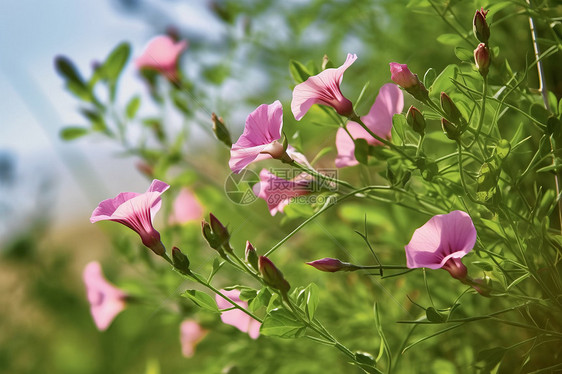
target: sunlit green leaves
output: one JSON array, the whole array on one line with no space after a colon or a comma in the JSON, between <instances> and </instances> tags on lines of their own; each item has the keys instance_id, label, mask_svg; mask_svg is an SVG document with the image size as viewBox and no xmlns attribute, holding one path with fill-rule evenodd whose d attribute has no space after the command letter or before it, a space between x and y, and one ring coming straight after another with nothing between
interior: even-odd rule
<instances>
[{"instance_id":1,"label":"sunlit green leaves","mask_svg":"<svg viewBox=\"0 0 562 374\"><path fill-rule=\"evenodd\" d=\"M82 127L72 126L68 126L70 127L66 127L61 130L60 135L62 139L68 141L76 139L81 137L89 133L88 129Z\"/></svg>"},{"instance_id":2,"label":"sunlit green leaves","mask_svg":"<svg viewBox=\"0 0 562 374\"><path fill-rule=\"evenodd\" d=\"M209 295L201 291L197 290L188 290L181 294L182 296L187 298L191 300L198 306L209 311L214 312L219 312L217 305L214 299Z\"/></svg>"},{"instance_id":3,"label":"sunlit green leaves","mask_svg":"<svg viewBox=\"0 0 562 374\"><path fill-rule=\"evenodd\" d=\"M261 334L267 336L273 336L283 338L296 338L301 336L305 333L306 327L302 322L295 319L287 309L276 308L270 311L263 321L260 331Z\"/></svg>"}]
</instances>

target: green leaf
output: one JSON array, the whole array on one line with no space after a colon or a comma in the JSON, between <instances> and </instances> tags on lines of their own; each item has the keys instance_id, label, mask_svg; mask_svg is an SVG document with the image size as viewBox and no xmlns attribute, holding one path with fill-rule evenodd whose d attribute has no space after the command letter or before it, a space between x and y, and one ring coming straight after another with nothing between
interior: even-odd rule
<instances>
[{"instance_id":1,"label":"green leaf","mask_svg":"<svg viewBox=\"0 0 562 374\"><path fill-rule=\"evenodd\" d=\"M492 198L496 192L498 179L500 174L493 162L485 162L481 167L477 179L478 183L476 197L479 201L485 202Z\"/></svg>"},{"instance_id":2,"label":"green leaf","mask_svg":"<svg viewBox=\"0 0 562 374\"><path fill-rule=\"evenodd\" d=\"M473 58L473 51L463 47L455 47L455 48L454 52L457 57L458 58L462 61L471 61Z\"/></svg>"},{"instance_id":3,"label":"green leaf","mask_svg":"<svg viewBox=\"0 0 562 374\"><path fill-rule=\"evenodd\" d=\"M130 56L131 50L130 46L127 42L123 42L118 45L112 50L107 58L100 68L102 69L103 76L106 80L112 84L116 82L120 75Z\"/></svg>"},{"instance_id":4,"label":"green leaf","mask_svg":"<svg viewBox=\"0 0 562 374\"><path fill-rule=\"evenodd\" d=\"M496 153L499 158L503 160L507 157L510 152L511 148L509 141L505 139L501 139L498 143L496 147Z\"/></svg>"},{"instance_id":5,"label":"green leaf","mask_svg":"<svg viewBox=\"0 0 562 374\"><path fill-rule=\"evenodd\" d=\"M72 127L67 127L62 129L60 133L61 138L64 140L68 141L76 139L85 135L89 132L88 129L81 127L76 127L70 126Z\"/></svg>"},{"instance_id":6,"label":"green leaf","mask_svg":"<svg viewBox=\"0 0 562 374\"><path fill-rule=\"evenodd\" d=\"M391 137L394 144L400 145L404 144L406 135L405 134L405 130L408 126L405 116L402 114L395 114L392 119L393 125L391 131Z\"/></svg>"},{"instance_id":7,"label":"green leaf","mask_svg":"<svg viewBox=\"0 0 562 374\"><path fill-rule=\"evenodd\" d=\"M258 291L256 297L249 302L249 309L253 312L259 309L259 308L267 306L269 303L272 295L270 290L266 287L265 287Z\"/></svg>"},{"instance_id":8,"label":"green leaf","mask_svg":"<svg viewBox=\"0 0 562 374\"><path fill-rule=\"evenodd\" d=\"M215 301L211 296L201 291L195 290L188 290L180 295L190 299L198 306L209 311L219 313L219 310Z\"/></svg>"},{"instance_id":9,"label":"green leaf","mask_svg":"<svg viewBox=\"0 0 562 374\"><path fill-rule=\"evenodd\" d=\"M354 155L358 162L365 165L368 165L369 145L366 140L362 138L359 138L354 140L355 146Z\"/></svg>"},{"instance_id":10,"label":"green leaf","mask_svg":"<svg viewBox=\"0 0 562 374\"><path fill-rule=\"evenodd\" d=\"M207 282L209 282L210 283L214 276L222 266L225 262L216 257L213 262L213 267L211 272L207 280Z\"/></svg>"},{"instance_id":11,"label":"green leaf","mask_svg":"<svg viewBox=\"0 0 562 374\"><path fill-rule=\"evenodd\" d=\"M445 317L439 313L436 309L432 307L428 307L426 310L426 316L429 322L443 322L445 321Z\"/></svg>"},{"instance_id":12,"label":"green leaf","mask_svg":"<svg viewBox=\"0 0 562 374\"><path fill-rule=\"evenodd\" d=\"M305 294L305 311L308 319L312 321L319 303L319 289L317 285L311 282L303 291Z\"/></svg>"},{"instance_id":13,"label":"green leaf","mask_svg":"<svg viewBox=\"0 0 562 374\"><path fill-rule=\"evenodd\" d=\"M55 67L58 73L68 82L72 82L76 85L81 87L86 88L86 84L80 74L71 60L64 56L59 56L55 58Z\"/></svg>"},{"instance_id":14,"label":"green leaf","mask_svg":"<svg viewBox=\"0 0 562 374\"><path fill-rule=\"evenodd\" d=\"M507 349L502 347L493 348L481 351L477 354L476 361L479 362L483 362L484 366L480 366L484 372L488 372L492 370L502 359Z\"/></svg>"},{"instance_id":15,"label":"green leaf","mask_svg":"<svg viewBox=\"0 0 562 374\"><path fill-rule=\"evenodd\" d=\"M492 271L493 269L492 265L487 262L483 261L473 261L472 264L480 268L485 271Z\"/></svg>"},{"instance_id":16,"label":"green leaf","mask_svg":"<svg viewBox=\"0 0 562 374\"><path fill-rule=\"evenodd\" d=\"M307 80L311 75L308 71L306 67L300 62L295 60L291 60L290 62L289 69L294 81L298 84L303 82Z\"/></svg>"},{"instance_id":17,"label":"green leaf","mask_svg":"<svg viewBox=\"0 0 562 374\"><path fill-rule=\"evenodd\" d=\"M295 320L291 314L285 309L276 308L270 311L264 319L260 329L260 333L265 336L274 336L284 338L296 338L301 336L305 333L306 327L301 321Z\"/></svg>"},{"instance_id":18,"label":"green leaf","mask_svg":"<svg viewBox=\"0 0 562 374\"><path fill-rule=\"evenodd\" d=\"M448 34L443 34L437 37L437 41L445 45L457 46L463 42L463 38L457 34L447 33Z\"/></svg>"},{"instance_id":19,"label":"green leaf","mask_svg":"<svg viewBox=\"0 0 562 374\"><path fill-rule=\"evenodd\" d=\"M423 82L425 87L431 87L437 76L437 75L434 69L433 68L429 68L424 75Z\"/></svg>"},{"instance_id":20,"label":"green leaf","mask_svg":"<svg viewBox=\"0 0 562 374\"><path fill-rule=\"evenodd\" d=\"M457 65L453 64L449 65L438 75L430 89L430 94L435 96L439 96L441 92L450 92L454 87L454 86L451 80L452 79L456 80L458 73L458 69Z\"/></svg>"},{"instance_id":21,"label":"green leaf","mask_svg":"<svg viewBox=\"0 0 562 374\"><path fill-rule=\"evenodd\" d=\"M140 97L137 95L131 99L127 105L126 110L126 114L128 119L133 119L135 116L140 106L140 101L141 103Z\"/></svg>"}]
</instances>

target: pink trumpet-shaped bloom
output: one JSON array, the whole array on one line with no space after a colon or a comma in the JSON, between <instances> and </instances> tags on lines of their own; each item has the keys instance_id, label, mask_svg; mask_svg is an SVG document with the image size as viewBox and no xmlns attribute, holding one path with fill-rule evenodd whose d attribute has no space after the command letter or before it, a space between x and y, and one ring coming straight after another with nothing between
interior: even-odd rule
<instances>
[{"instance_id":1,"label":"pink trumpet-shaped bloom","mask_svg":"<svg viewBox=\"0 0 562 374\"><path fill-rule=\"evenodd\" d=\"M143 53L135 61L136 65L138 69L151 69L159 71L171 80L177 78L177 62L181 53L187 48L188 42L184 40L176 42L166 34L152 38L147 44Z\"/></svg>"},{"instance_id":2,"label":"pink trumpet-shaped bloom","mask_svg":"<svg viewBox=\"0 0 562 374\"><path fill-rule=\"evenodd\" d=\"M355 54L348 54L345 63L338 68L329 68L314 76L309 77L306 81L299 84L294 87L291 108L296 120L299 121L315 103L333 107L337 113L343 116L350 116L353 112L353 107L351 102L343 96L340 87L345 70L358 58Z\"/></svg>"},{"instance_id":3,"label":"pink trumpet-shaped bloom","mask_svg":"<svg viewBox=\"0 0 562 374\"><path fill-rule=\"evenodd\" d=\"M90 306L91 313L95 324L98 330L102 331L107 329L115 317L125 308L127 295L122 291L114 286L105 279L103 275L101 265L95 261L87 264L83 272L83 280L86 286L87 296Z\"/></svg>"},{"instance_id":4,"label":"pink trumpet-shaped bloom","mask_svg":"<svg viewBox=\"0 0 562 374\"><path fill-rule=\"evenodd\" d=\"M393 115L402 112L404 104L403 93L396 85L389 83L382 86L379 91L378 95L368 114L360 118L364 124L375 134L382 138L389 139L391 134ZM381 145L383 144L374 138L362 127L358 123L350 121L347 125L347 129L353 138L342 128L339 129L336 135L336 146L338 153L337 157L335 161L336 167L346 167L359 164L355 157L355 146L353 139L363 138L371 145Z\"/></svg>"},{"instance_id":5,"label":"pink trumpet-shaped bloom","mask_svg":"<svg viewBox=\"0 0 562 374\"><path fill-rule=\"evenodd\" d=\"M192 221L198 221L202 218L203 212L203 208L202 206L193 193L193 192L186 188L182 188L173 204L173 211L169 218L169 224L183 224Z\"/></svg>"},{"instance_id":6,"label":"pink trumpet-shaped bloom","mask_svg":"<svg viewBox=\"0 0 562 374\"><path fill-rule=\"evenodd\" d=\"M208 331L200 326L196 321L187 319L183 321L180 326L180 341L181 345L182 353L184 357L192 357L194 354L196 345L207 335Z\"/></svg>"},{"instance_id":7,"label":"pink trumpet-shaped bloom","mask_svg":"<svg viewBox=\"0 0 562 374\"><path fill-rule=\"evenodd\" d=\"M261 325L260 322L254 319L245 313L238 309L230 309L232 310L225 311L221 313L221 319L223 323L228 324L235 327L241 331L249 334L252 339L257 339ZM239 299L240 291L235 289L230 291L221 290L221 293L232 300L238 305L246 309L248 308L248 303ZM232 308L233 304L218 295L215 296L216 302L219 309L225 309Z\"/></svg>"},{"instance_id":8,"label":"pink trumpet-shaped bloom","mask_svg":"<svg viewBox=\"0 0 562 374\"><path fill-rule=\"evenodd\" d=\"M229 166L234 173L238 173L248 165L253 162L271 158L282 158L285 154L283 147L278 141L281 137L283 122L283 111L281 103L278 100L270 105L262 104L247 117L244 131L236 143L232 145Z\"/></svg>"},{"instance_id":9,"label":"pink trumpet-shaped bloom","mask_svg":"<svg viewBox=\"0 0 562 374\"><path fill-rule=\"evenodd\" d=\"M308 178L306 173L302 173L292 180L287 180L277 176L270 172L266 169L262 169L260 173L260 181L253 186L253 191L256 196L265 200L271 215L274 216L279 212L283 212L285 206L289 204L291 199L298 196L306 195L310 193L309 184L310 186L310 179Z\"/></svg>"},{"instance_id":10,"label":"pink trumpet-shaped bloom","mask_svg":"<svg viewBox=\"0 0 562 374\"><path fill-rule=\"evenodd\" d=\"M153 219L155 215L161 207L161 194L169 188L169 185L159 180L155 179L146 192L141 194L132 192L127 192L121 193L114 198L102 201L92 214L90 220L93 223L104 220L108 220L118 222L130 228L139 234L144 245L153 250L156 254L161 255L165 253L165 249L160 240L160 233L153 228Z\"/></svg>"},{"instance_id":11,"label":"pink trumpet-shaped bloom","mask_svg":"<svg viewBox=\"0 0 562 374\"><path fill-rule=\"evenodd\" d=\"M419 268L423 267L433 269L437 269L442 268L448 271L456 279L466 279L467 273L467 269L461 261L461 258L471 251L475 244L477 235L476 230L470 217L466 212L456 210L448 214L434 216L425 224L415 231L410 242L405 247L408 268Z\"/></svg>"}]
</instances>

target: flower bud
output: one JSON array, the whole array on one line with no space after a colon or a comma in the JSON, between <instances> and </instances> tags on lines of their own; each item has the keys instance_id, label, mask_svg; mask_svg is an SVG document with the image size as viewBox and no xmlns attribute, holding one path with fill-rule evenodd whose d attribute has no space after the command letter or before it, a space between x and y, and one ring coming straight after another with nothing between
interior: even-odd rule
<instances>
[{"instance_id":1,"label":"flower bud","mask_svg":"<svg viewBox=\"0 0 562 374\"><path fill-rule=\"evenodd\" d=\"M410 106L406 116L407 122L412 129L421 136L423 137L426 124L423 114L414 106Z\"/></svg>"},{"instance_id":2,"label":"flower bud","mask_svg":"<svg viewBox=\"0 0 562 374\"><path fill-rule=\"evenodd\" d=\"M489 39L490 33L489 27L486 20L486 16L488 12L482 8L476 11L473 21L473 32L476 38L481 42L487 44Z\"/></svg>"},{"instance_id":3,"label":"flower bud","mask_svg":"<svg viewBox=\"0 0 562 374\"><path fill-rule=\"evenodd\" d=\"M217 117L216 113L212 113L211 120L212 118L213 126L212 128L216 138L230 148L232 144L231 136L223 121L222 117Z\"/></svg>"},{"instance_id":4,"label":"flower bud","mask_svg":"<svg viewBox=\"0 0 562 374\"><path fill-rule=\"evenodd\" d=\"M393 63L389 63L391 74L391 80L400 86L417 99L423 102L429 101L429 94L427 90L416 74L413 74L408 68L406 64Z\"/></svg>"},{"instance_id":5,"label":"flower bud","mask_svg":"<svg viewBox=\"0 0 562 374\"><path fill-rule=\"evenodd\" d=\"M226 227L211 213L210 214L210 225L212 229L213 233L221 245L228 243L229 239L230 239L230 235Z\"/></svg>"},{"instance_id":6,"label":"flower bud","mask_svg":"<svg viewBox=\"0 0 562 374\"><path fill-rule=\"evenodd\" d=\"M252 244L248 241L246 242L245 255L245 261L252 266L255 270L259 270L258 259L257 253L255 249Z\"/></svg>"},{"instance_id":7,"label":"flower bud","mask_svg":"<svg viewBox=\"0 0 562 374\"><path fill-rule=\"evenodd\" d=\"M441 108L442 108L444 112L447 116L450 121L458 125L458 126L462 126L465 122L465 121L457 107L449 96L445 92L441 92L440 99Z\"/></svg>"},{"instance_id":8,"label":"flower bud","mask_svg":"<svg viewBox=\"0 0 562 374\"><path fill-rule=\"evenodd\" d=\"M220 248L222 243L220 241L217 237L213 232L209 223L204 220L202 222L202 232L203 236L206 240L211 248L221 251L222 251Z\"/></svg>"},{"instance_id":9,"label":"flower bud","mask_svg":"<svg viewBox=\"0 0 562 374\"><path fill-rule=\"evenodd\" d=\"M491 58L489 49L484 43L480 43L474 51L474 57L476 66L483 77L485 77L488 73Z\"/></svg>"},{"instance_id":10,"label":"flower bud","mask_svg":"<svg viewBox=\"0 0 562 374\"><path fill-rule=\"evenodd\" d=\"M264 256L259 256L259 270L263 279L267 285L280 291L284 294L286 294L290 288L289 283L285 279L281 271L275 266L271 260Z\"/></svg>"},{"instance_id":11,"label":"flower bud","mask_svg":"<svg viewBox=\"0 0 562 374\"><path fill-rule=\"evenodd\" d=\"M180 249L179 248L174 246L172 249L172 259L174 267L182 273L185 274L189 274L190 272L189 267L190 263L186 255L182 253Z\"/></svg>"},{"instance_id":12,"label":"flower bud","mask_svg":"<svg viewBox=\"0 0 562 374\"><path fill-rule=\"evenodd\" d=\"M351 271L359 270L359 267L355 265L345 262L340 261L339 259L329 258L325 258L317 260L311 262L307 262L308 265L312 266L318 270L326 272Z\"/></svg>"},{"instance_id":13,"label":"flower bud","mask_svg":"<svg viewBox=\"0 0 562 374\"><path fill-rule=\"evenodd\" d=\"M441 122L442 128L445 134L449 139L457 141L459 140L460 132L457 126L450 122L446 119L442 117Z\"/></svg>"}]
</instances>

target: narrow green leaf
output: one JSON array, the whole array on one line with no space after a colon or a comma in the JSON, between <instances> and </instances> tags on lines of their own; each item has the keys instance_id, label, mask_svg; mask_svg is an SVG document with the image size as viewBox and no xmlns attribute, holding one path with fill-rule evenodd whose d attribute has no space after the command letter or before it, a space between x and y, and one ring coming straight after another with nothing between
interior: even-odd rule
<instances>
[{"instance_id":1,"label":"narrow green leaf","mask_svg":"<svg viewBox=\"0 0 562 374\"><path fill-rule=\"evenodd\" d=\"M300 62L295 60L291 60L290 63L289 67L291 75L292 76L294 81L298 84L303 82L306 81L311 74L310 74L305 66Z\"/></svg>"},{"instance_id":2,"label":"narrow green leaf","mask_svg":"<svg viewBox=\"0 0 562 374\"><path fill-rule=\"evenodd\" d=\"M70 126L72 127L67 127L62 129L60 133L61 138L64 140L68 141L76 139L85 135L88 133L88 129L81 127L76 127Z\"/></svg>"},{"instance_id":3,"label":"narrow green leaf","mask_svg":"<svg viewBox=\"0 0 562 374\"><path fill-rule=\"evenodd\" d=\"M485 271L491 271L493 270L493 266L487 262L483 261L473 261L472 264L480 268Z\"/></svg>"},{"instance_id":4,"label":"narrow green leaf","mask_svg":"<svg viewBox=\"0 0 562 374\"><path fill-rule=\"evenodd\" d=\"M120 75L130 56L131 50L130 45L126 42L122 42L113 49L101 67L104 78L109 82L113 84L116 82Z\"/></svg>"},{"instance_id":5,"label":"narrow green leaf","mask_svg":"<svg viewBox=\"0 0 562 374\"><path fill-rule=\"evenodd\" d=\"M305 307L305 311L309 320L313 320L315 313L319 303L319 289L317 285L311 282L305 289L305 300L306 302Z\"/></svg>"},{"instance_id":6,"label":"narrow green leaf","mask_svg":"<svg viewBox=\"0 0 562 374\"><path fill-rule=\"evenodd\" d=\"M180 295L190 299L198 306L209 311L218 313L219 311L214 299L209 295L201 291L195 290L188 290Z\"/></svg>"},{"instance_id":7,"label":"narrow green leaf","mask_svg":"<svg viewBox=\"0 0 562 374\"><path fill-rule=\"evenodd\" d=\"M75 84L84 88L87 87L83 79L80 74L71 60L64 56L59 56L55 58L55 67L58 73L68 82L72 82Z\"/></svg>"},{"instance_id":8,"label":"narrow green leaf","mask_svg":"<svg viewBox=\"0 0 562 374\"><path fill-rule=\"evenodd\" d=\"M457 34L447 33L448 34L443 34L437 37L437 41L440 43L445 44L443 45L457 46L463 42L463 38Z\"/></svg>"},{"instance_id":9,"label":"narrow green leaf","mask_svg":"<svg viewBox=\"0 0 562 374\"><path fill-rule=\"evenodd\" d=\"M302 322L295 320L291 314L285 309L276 308L270 311L264 319L260 329L260 333L265 336L274 336L284 338L296 338L301 336L305 333L306 327Z\"/></svg>"},{"instance_id":10,"label":"narrow green leaf","mask_svg":"<svg viewBox=\"0 0 562 374\"><path fill-rule=\"evenodd\" d=\"M126 110L126 114L128 119L133 119L135 116L140 106L141 101L139 96L137 95L131 99L127 105Z\"/></svg>"}]
</instances>

